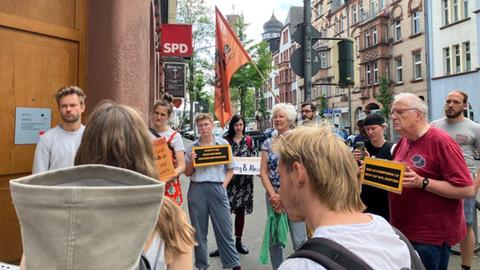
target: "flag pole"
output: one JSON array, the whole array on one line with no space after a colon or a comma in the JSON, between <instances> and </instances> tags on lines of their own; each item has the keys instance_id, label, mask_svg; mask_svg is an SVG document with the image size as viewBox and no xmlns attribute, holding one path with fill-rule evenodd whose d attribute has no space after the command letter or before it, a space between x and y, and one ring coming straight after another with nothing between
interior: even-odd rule
<instances>
[{"instance_id":1,"label":"flag pole","mask_svg":"<svg viewBox=\"0 0 480 270\"><path fill-rule=\"evenodd\" d=\"M268 91L270 91L270 92L273 96L277 102L277 103L281 103L280 102L279 98L275 95L273 91L270 87L268 83L263 75L260 71L257 66L253 60L252 58L251 61L252 64L255 68L258 73L261 77L264 83L267 87Z\"/></svg>"}]
</instances>

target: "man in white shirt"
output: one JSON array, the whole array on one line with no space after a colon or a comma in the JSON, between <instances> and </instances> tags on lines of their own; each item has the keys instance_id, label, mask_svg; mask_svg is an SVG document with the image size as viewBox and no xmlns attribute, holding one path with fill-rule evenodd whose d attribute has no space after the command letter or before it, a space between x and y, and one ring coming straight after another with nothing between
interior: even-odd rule
<instances>
[{"instance_id":1,"label":"man in white shirt","mask_svg":"<svg viewBox=\"0 0 480 270\"><path fill-rule=\"evenodd\" d=\"M75 155L80 144L83 132L85 127L81 124L81 115L85 110L85 94L78 86L69 86L60 89L56 92L55 97L59 110L61 118L60 123L55 127L51 129L41 136L36 148L34 158L32 172L33 174L50 170L73 166Z\"/></svg>"},{"instance_id":2,"label":"man in white shirt","mask_svg":"<svg viewBox=\"0 0 480 270\"><path fill-rule=\"evenodd\" d=\"M323 237L331 240L344 247L373 269L398 269L411 267L410 253L406 243L400 239L386 220L379 216L371 214L361 213L365 208L360 197L360 183L357 176L358 167L346 144L335 135L329 127L303 127L294 130L285 136L281 136L273 146L274 151L279 152L280 160L278 171L282 180L279 193L283 205L291 221L305 221L310 228L315 228L313 238ZM281 270L327 269L309 258L289 258L280 266Z\"/></svg>"}]
</instances>

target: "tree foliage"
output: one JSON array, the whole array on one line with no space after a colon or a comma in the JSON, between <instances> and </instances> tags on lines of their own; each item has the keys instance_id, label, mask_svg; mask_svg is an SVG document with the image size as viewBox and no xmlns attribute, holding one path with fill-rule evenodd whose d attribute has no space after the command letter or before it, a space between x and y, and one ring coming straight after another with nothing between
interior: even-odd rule
<instances>
[{"instance_id":1,"label":"tree foliage","mask_svg":"<svg viewBox=\"0 0 480 270\"><path fill-rule=\"evenodd\" d=\"M321 118L324 118L324 110L327 109L328 109L328 100L326 96L327 95L320 95L322 96L318 97L319 102L318 113Z\"/></svg>"},{"instance_id":2,"label":"tree foliage","mask_svg":"<svg viewBox=\"0 0 480 270\"><path fill-rule=\"evenodd\" d=\"M376 98L377 101L382 104L382 108L379 110L381 111L383 116L388 120L389 116L389 113L391 109L391 105L393 100L393 95L392 91L390 87L390 81L387 76L383 75L380 77L380 81L379 92Z\"/></svg>"}]
</instances>

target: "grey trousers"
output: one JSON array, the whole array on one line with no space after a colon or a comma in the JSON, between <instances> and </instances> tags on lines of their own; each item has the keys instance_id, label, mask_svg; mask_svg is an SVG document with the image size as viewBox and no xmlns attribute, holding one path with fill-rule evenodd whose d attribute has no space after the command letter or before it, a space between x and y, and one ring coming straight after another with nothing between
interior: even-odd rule
<instances>
[{"instance_id":1,"label":"grey trousers","mask_svg":"<svg viewBox=\"0 0 480 270\"><path fill-rule=\"evenodd\" d=\"M306 226L304 222L293 222L289 220L289 227L292 243L294 250L298 250L303 244L307 240L306 230ZM273 270L277 270L280 266L283 261L284 261L283 248L280 243L275 242L271 242L269 250L270 254L270 258ZM266 203L267 209L272 206L268 198L268 194L266 194Z\"/></svg>"},{"instance_id":2,"label":"grey trousers","mask_svg":"<svg viewBox=\"0 0 480 270\"><path fill-rule=\"evenodd\" d=\"M238 253L235 247L232 231L232 222L230 214L230 207L226 189L219 183L202 183L190 182L190 186L188 192L188 203L190 219L192 224L196 231L196 240L198 244L194 249L195 253L195 267L202 269L206 269L209 267L208 262L208 247L207 240L209 220L209 215L211 218L214 232L217 245L222 263L224 269L241 266Z\"/></svg>"},{"instance_id":3,"label":"grey trousers","mask_svg":"<svg viewBox=\"0 0 480 270\"><path fill-rule=\"evenodd\" d=\"M128 170L100 165L84 165L37 174L10 181L11 193L20 223L26 266L28 270L42 269L75 270L102 269L119 269L132 270L137 269L144 243L156 224L164 192L164 184L156 180Z\"/></svg>"}]
</instances>

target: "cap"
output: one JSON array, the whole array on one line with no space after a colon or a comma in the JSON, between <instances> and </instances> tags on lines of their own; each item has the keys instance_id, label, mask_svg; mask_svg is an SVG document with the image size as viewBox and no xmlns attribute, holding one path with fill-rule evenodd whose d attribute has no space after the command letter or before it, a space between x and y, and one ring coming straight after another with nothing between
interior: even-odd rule
<instances>
[{"instance_id":1,"label":"cap","mask_svg":"<svg viewBox=\"0 0 480 270\"><path fill-rule=\"evenodd\" d=\"M375 125L381 125L385 123L385 119L379 115L377 114L369 114L364 120L364 126Z\"/></svg>"}]
</instances>

